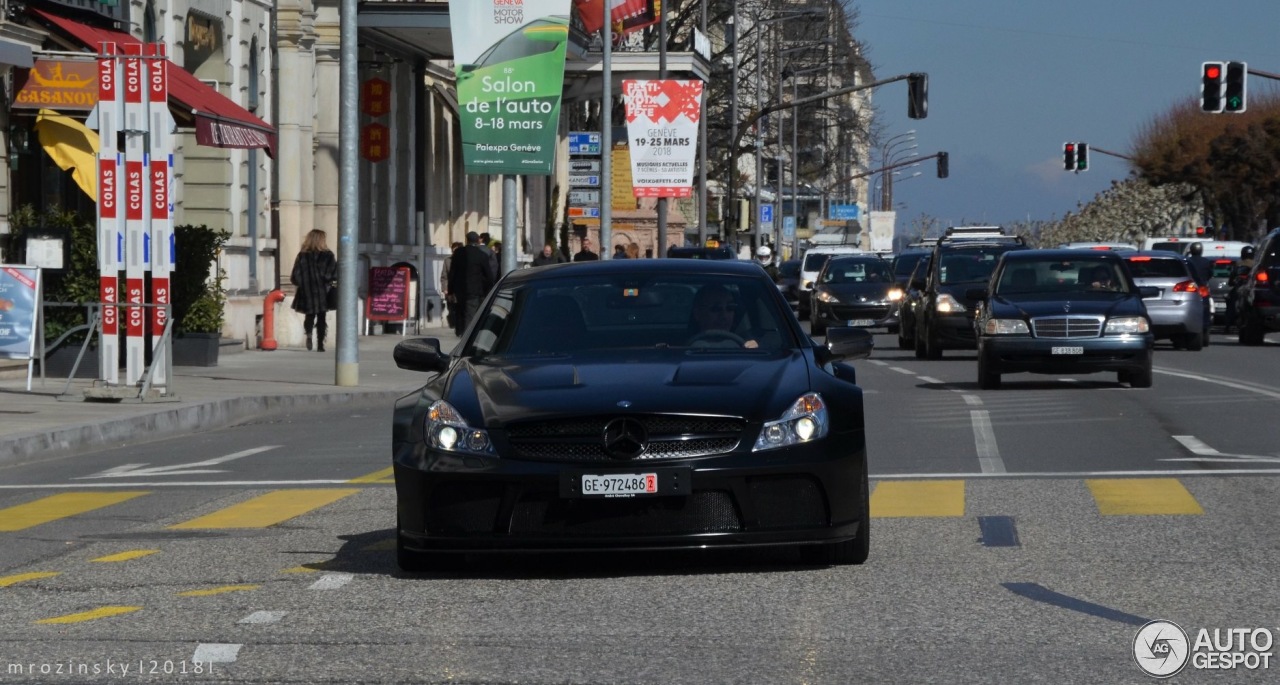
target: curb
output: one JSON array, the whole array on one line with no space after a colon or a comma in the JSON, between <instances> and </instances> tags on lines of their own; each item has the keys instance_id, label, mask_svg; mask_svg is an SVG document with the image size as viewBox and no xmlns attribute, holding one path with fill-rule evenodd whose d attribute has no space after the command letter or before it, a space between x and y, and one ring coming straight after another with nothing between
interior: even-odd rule
<instances>
[{"instance_id":1,"label":"curb","mask_svg":"<svg viewBox=\"0 0 1280 685\"><path fill-rule=\"evenodd\" d=\"M92 450L107 449L168 438L176 434L221 428L245 419L267 416L295 409L362 402L389 402L411 393L411 390L358 391L297 395L270 395L227 398L122 418L0 438L0 465L33 461L35 457L68 456Z\"/></svg>"}]
</instances>

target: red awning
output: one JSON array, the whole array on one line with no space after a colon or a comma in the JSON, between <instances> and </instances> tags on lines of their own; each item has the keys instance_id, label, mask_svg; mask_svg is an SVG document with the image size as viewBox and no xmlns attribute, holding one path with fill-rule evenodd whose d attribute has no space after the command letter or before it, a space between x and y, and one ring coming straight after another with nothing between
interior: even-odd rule
<instances>
[{"instance_id":1,"label":"red awning","mask_svg":"<svg viewBox=\"0 0 1280 685\"><path fill-rule=\"evenodd\" d=\"M214 147L246 149L263 147L273 159L276 142L276 132L273 127L199 80L194 75L172 63L168 71L170 108L176 109L195 125L197 144ZM49 22L96 52L102 42L113 42L119 44L137 44L142 42L129 34L91 26L31 7L29 12Z\"/></svg>"}]
</instances>

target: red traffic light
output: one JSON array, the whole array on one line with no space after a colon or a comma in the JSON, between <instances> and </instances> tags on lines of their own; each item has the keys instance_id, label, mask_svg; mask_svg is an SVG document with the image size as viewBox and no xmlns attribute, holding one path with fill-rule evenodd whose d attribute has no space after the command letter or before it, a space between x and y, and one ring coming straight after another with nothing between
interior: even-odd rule
<instances>
[{"instance_id":1,"label":"red traffic light","mask_svg":"<svg viewBox=\"0 0 1280 685\"><path fill-rule=\"evenodd\" d=\"M1219 65L1215 64L1205 65L1205 69L1204 73L1205 77L1212 79L1218 79L1221 75L1221 69Z\"/></svg>"}]
</instances>

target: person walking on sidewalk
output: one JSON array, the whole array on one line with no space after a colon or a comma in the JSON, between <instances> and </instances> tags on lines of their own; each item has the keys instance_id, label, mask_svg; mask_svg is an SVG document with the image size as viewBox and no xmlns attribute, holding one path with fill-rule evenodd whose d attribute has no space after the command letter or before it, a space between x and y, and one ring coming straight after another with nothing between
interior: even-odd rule
<instances>
[{"instance_id":1,"label":"person walking on sidewalk","mask_svg":"<svg viewBox=\"0 0 1280 685\"><path fill-rule=\"evenodd\" d=\"M315 333L316 350L323 352L327 329L328 292L337 277L337 262L334 254L327 246L325 232L319 229L312 229L305 238L301 250L295 260L291 275L291 283L298 288L292 306L294 310L304 314L304 326L307 350L313 349L313 328Z\"/></svg>"},{"instance_id":2,"label":"person walking on sidewalk","mask_svg":"<svg viewBox=\"0 0 1280 685\"><path fill-rule=\"evenodd\" d=\"M589 238L584 237L581 241L581 250L574 255L572 262L594 261L599 260L599 256L591 250L591 242Z\"/></svg>"},{"instance_id":3,"label":"person walking on sidewalk","mask_svg":"<svg viewBox=\"0 0 1280 685\"><path fill-rule=\"evenodd\" d=\"M453 293L458 303L462 305L459 336L472 321L478 313L485 296L497 281L497 274L491 251L482 247L480 236L473 231L466 234L467 245L455 254L451 265L449 291Z\"/></svg>"},{"instance_id":4,"label":"person walking on sidewalk","mask_svg":"<svg viewBox=\"0 0 1280 685\"><path fill-rule=\"evenodd\" d=\"M541 251L532 261L532 266L541 266L561 263L565 263L565 259L552 243L546 243Z\"/></svg>"}]
</instances>

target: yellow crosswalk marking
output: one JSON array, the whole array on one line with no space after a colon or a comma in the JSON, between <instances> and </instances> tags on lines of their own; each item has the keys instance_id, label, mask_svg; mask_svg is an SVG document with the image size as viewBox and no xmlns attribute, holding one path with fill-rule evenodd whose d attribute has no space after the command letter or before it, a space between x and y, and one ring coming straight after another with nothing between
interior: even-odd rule
<instances>
[{"instance_id":1,"label":"yellow crosswalk marking","mask_svg":"<svg viewBox=\"0 0 1280 685\"><path fill-rule=\"evenodd\" d=\"M1205 513L1198 502L1176 478L1145 478L1141 479L1090 479L1085 481L1102 515L1198 515Z\"/></svg>"},{"instance_id":2,"label":"yellow crosswalk marking","mask_svg":"<svg viewBox=\"0 0 1280 685\"><path fill-rule=\"evenodd\" d=\"M264 528L283 522L356 493L359 489L300 489L274 491L198 518L170 526L171 529L217 529L240 528Z\"/></svg>"},{"instance_id":3,"label":"yellow crosswalk marking","mask_svg":"<svg viewBox=\"0 0 1280 685\"><path fill-rule=\"evenodd\" d=\"M393 475L394 469L393 466L347 481L352 484L361 483L394 483L394 479Z\"/></svg>"},{"instance_id":4,"label":"yellow crosswalk marking","mask_svg":"<svg viewBox=\"0 0 1280 685\"><path fill-rule=\"evenodd\" d=\"M209 596L233 592L257 590L261 585L253 584L246 584L244 585L230 585L207 589L186 591L178 593L178 596L189 597L196 597Z\"/></svg>"},{"instance_id":5,"label":"yellow crosswalk marking","mask_svg":"<svg viewBox=\"0 0 1280 685\"><path fill-rule=\"evenodd\" d=\"M116 504L147 494L147 492L90 492L86 493L66 493L48 496L28 503L0 510L0 532L13 532Z\"/></svg>"},{"instance_id":6,"label":"yellow crosswalk marking","mask_svg":"<svg viewBox=\"0 0 1280 685\"><path fill-rule=\"evenodd\" d=\"M960 517L964 515L965 497L965 483L961 480L938 480L934 481L885 481L877 483L870 500L871 518L922 517Z\"/></svg>"},{"instance_id":7,"label":"yellow crosswalk marking","mask_svg":"<svg viewBox=\"0 0 1280 685\"><path fill-rule=\"evenodd\" d=\"M108 563L122 562L151 555L159 552L161 550L131 550L101 557L90 560L91 562Z\"/></svg>"},{"instance_id":8,"label":"yellow crosswalk marking","mask_svg":"<svg viewBox=\"0 0 1280 685\"><path fill-rule=\"evenodd\" d=\"M57 576L61 572L29 572L20 574L5 576L0 577L0 588L6 587L31 580L35 580Z\"/></svg>"},{"instance_id":9,"label":"yellow crosswalk marking","mask_svg":"<svg viewBox=\"0 0 1280 685\"><path fill-rule=\"evenodd\" d=\"M71 624L135 612L143 608L138 606L105 606L90 611L39 620L35 623L42 624Z\"/></svg>"}]
</instances>

